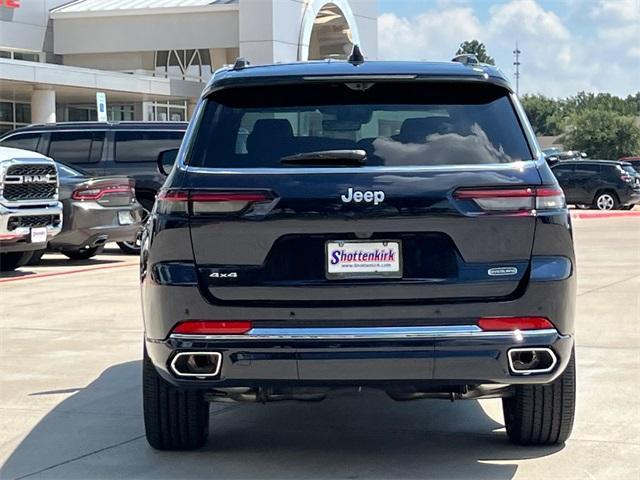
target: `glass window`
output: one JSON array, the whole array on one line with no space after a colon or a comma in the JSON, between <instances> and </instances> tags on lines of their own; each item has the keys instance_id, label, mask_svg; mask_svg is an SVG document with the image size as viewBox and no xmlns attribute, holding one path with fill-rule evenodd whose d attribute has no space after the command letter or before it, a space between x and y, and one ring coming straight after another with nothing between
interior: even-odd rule
<instances>
[{"instance_id":1,"label":"glass window","mask_svg":"<svg viewBox=\"0 0 640 480\"><path fill-rule=\"evenodd\" d=\"M74 131L70 132L52 132L48 154L53 159L73 164L78 163L97 163L101 158L105 135L105 131Z\"/></svg>"},{"instance_id":2,"label":"glass window","mask_svg":"<svg viewBox=\"0 0 640 480\"><path fill-rule=\"evenodd\" d=\"M361 149L367 153L366 165L380 166L437 165L505 163L532 159L532 153L509 98L501 88L471 84L430 84L427 89L423 83L395 84L378 83L363 91L352 85L340 83L276 86L220 90L208 101L191 156L193 166L229 168L242 167L281 167L280 157L307 152L346 149Z\"/></svg>"},{"instance_id":3,"label":"glass window","mask_svg":"<svg viewBox=\"0 0 640 480\"><path fill-rule=\"evenodd\" d=\"M33 151L37 151L38 144L41 134L37 133L19 133L11 136L1 141L1 146L6 147L16 148Z\"/></svg>"},{"instance_id":4,"label":"glass window","mask_svg":"<svg viewBox=\"0 0 640 480\"><path fill-rule=\"evenodd\" d=\"M576 175L591 176L589 175L600 174L601 170L600 165L594 164L576 164L575 171Z\"/></svg>"},{"instance_id":5,"label":"glass window","mask_svg":"<svg viewBox=\"0 0 640 480\"><path fill-rule=\"evenodd\" d=\"M559 177L568 175L569 174L573 171L573 165L568 165L564 164L566 165L558 165L553 167L552 170L555 176L559 178Z\"/></svg>"},{"instance_id":6,"label":"glass window","mask_svg":"<svg viewBox=\"0 0 640 480\"><path fill-rule=\"evenodd\" d=\"M185 132L178 131L164 131L150 130L128 131L115 131L115 162L156 162L160 152L170 149L179 147Z\"/></svg>"},{"instance_id":7,"label":"glass window","mask_svg":"<svg viewBox=\"0 0 640 480\"><path fill-rule=\"evenodd\" d=\"M61 163L57 162L57 169L60 177L65 178L71 178L82 177L86 175L84 173L70 167Z\"/></svg>"},{"instance_id":8,"label":"glass window","mask_svg":"<svg viewBox=\"0 0 640 480\"><path fill-rule=\"evenodd\" d=\"M39 54L35 53L15 52L14 52L13 56L15 60L19 60L35 62L39 62Z\"/></svg>"},{"instance_id":9,"label":"glass window","mask_svg":"<svg viewBox=\"0 0 640 480\"><path fill-rule=\"evenodd\" d=\"M9 51L4 50L0 50L0 58L11 58L11 52Z\"/></svg>"},{"instance_id":10,"label":"glass window","mask_svg":"<svg viewBox=\"0 0 640 480\"><path fill-rule=\"evenodd\" d=\"M0 102L0 122L4 122L13 123L14 121L13 106L13 102Z\"/></svg>"},{"instance_id":11,"label":"glass window","mask_svg":"<svg viewBox=\"0 0 640 480\"><path fill-rule=\"evenodd\" d=\"M31 122L31 108L30 104L26 103L15 103L15 114L16 120L15 118L16 123L22 123L27 124Z\"/></svg>"}]
</instances>

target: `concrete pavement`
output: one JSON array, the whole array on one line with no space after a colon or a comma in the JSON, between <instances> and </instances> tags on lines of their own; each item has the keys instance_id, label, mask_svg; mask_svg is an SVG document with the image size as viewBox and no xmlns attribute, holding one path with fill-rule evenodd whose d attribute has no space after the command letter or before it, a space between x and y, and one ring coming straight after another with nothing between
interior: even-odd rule
<instances>
[{"instance_id":1,"label":"concrete pavement","mask_svg":"<svg viewBox=\"0 0 640 480\"><path fill-rule=\"evenodd\" d=\"M640 377L640 222L638 218L575 219L579 282L577 329L578 411L573 435L564 448L526 448L509 445L505 437L499 400L449 402L433 400L398 403L375 391L351 392L318 404L213 405L208 446L197 452L157 452L149 448L143 436L140 391L141 328L136 260L111 250L92 261L71 264L58 255L47 255L42 266L24 268L15 278L0 284L0 463L0 478L217 478L230 479L259 478L468 478L472 479L547 478L640 478L640 402L635 388ZM28 271L40 274L66 272L55 276L29 276Z\"/></svg>"}]
</instances>

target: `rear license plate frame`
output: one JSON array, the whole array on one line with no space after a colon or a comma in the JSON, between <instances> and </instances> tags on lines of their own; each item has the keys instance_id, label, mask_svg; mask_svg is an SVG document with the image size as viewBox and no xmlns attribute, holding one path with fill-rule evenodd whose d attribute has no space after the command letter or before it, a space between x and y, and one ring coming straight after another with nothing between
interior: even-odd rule
<instances>
[{"instance_id":1,"label":"rear license plate frame","mask_svg":"<svg viewBox=\"0 0 640 480\"><path fill-rule=\"evenodd\" d=\"M403 277L402 240L372 240L364 239L362 240L329 240L325 242L324 257L325 275L327 279L332 280L359 279L375 280L376 279L399 279ZM369 245L367 246L379 245L386 248L390 245L395 245L395 251L397 255L397 262L398 266L397 270L379 271L363 271L343 272L330 271L330 249L335 245L342 248L346 245Z\"/></svg>"}]
</instances>

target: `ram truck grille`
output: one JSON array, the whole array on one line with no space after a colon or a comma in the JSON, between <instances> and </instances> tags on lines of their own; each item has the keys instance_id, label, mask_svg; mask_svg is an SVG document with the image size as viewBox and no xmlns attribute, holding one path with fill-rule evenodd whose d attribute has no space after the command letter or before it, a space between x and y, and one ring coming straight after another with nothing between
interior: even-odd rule
<instances>
[{"instance_id":1,"label":"ram truck grille","mask_svg":"<svg viewBox=\"0 0 640 480\"><path fill-rule=\"evenodd\" d=\"M55 199L57 191L57 172L55 166L51 165L15 165L8 168L3 181L4 186L2 196L5 200L12 201L35 200L51 200Z\"/></svg>"}]
</instances>

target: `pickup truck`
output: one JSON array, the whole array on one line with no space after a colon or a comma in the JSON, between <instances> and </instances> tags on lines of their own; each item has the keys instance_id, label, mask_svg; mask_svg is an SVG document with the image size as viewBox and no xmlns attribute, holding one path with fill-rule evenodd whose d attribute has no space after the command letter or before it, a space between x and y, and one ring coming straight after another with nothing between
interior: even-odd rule
<instances>
[{"instance_id":1,"label":"pickup truck","mask_svg":"<svg viewBox=\"0 0 640 480\"><path fill-rule=\"evenodd\" d=\"M59 185L57 168L53 160L38 153L12 148L0 147L0 271L11 271L27 263L34 251L46 248L47 242L62 230L62 206L58 199L58 189Z\"/></svg>"}]
</instances>

